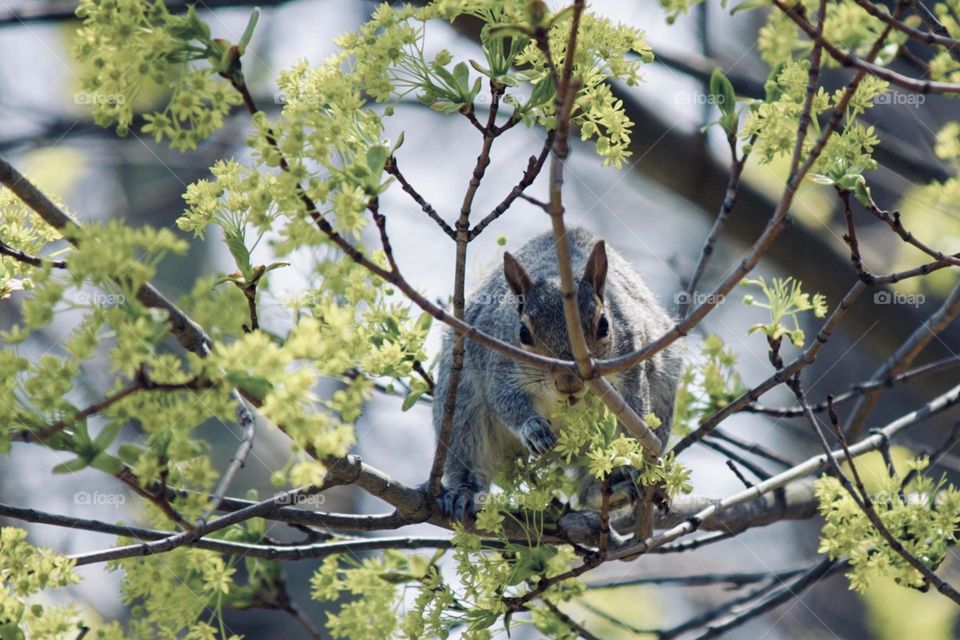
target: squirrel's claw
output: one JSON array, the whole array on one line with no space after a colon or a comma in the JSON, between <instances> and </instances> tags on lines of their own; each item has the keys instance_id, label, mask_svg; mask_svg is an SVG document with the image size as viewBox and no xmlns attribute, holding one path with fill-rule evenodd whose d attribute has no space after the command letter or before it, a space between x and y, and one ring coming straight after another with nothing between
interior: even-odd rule
<instances>
[{"instance_id":1,"label":"squirrel's claw","mask_svg":"<svg viewBox=\"0 0 960 640\"><path fill-rule=\"evenodd\" d=\"M475 491L467 487L457 487L455 488L444 488L443 494L439 497L439 501L442 514L445 516L464 523L469 519L475 519L476 515Z\"/></svg>"},{"instance_id":2,"label":"squirrel's claw","mask_svg":"<svg viewBox=\"0 0 960 640\"><path fill-rule=\"evenodd\" d=\"M548 420L540 416L536 416L527 420L522 426L520 430L520 435L524 445L533 453L538 454L542 454L553 449L557 442L557 438L552 429Z\"/></svg>"}]
</instances>

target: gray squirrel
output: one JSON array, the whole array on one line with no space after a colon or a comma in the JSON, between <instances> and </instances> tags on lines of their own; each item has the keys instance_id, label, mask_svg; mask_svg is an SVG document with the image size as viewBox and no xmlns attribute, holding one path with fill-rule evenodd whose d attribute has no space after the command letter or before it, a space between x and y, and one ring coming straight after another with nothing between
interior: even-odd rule
<instances>
[{"instance_id":1,"label":"gray squirrel","mask_svg":"<svg viewBox=\"0 0 960 640\"><path fill-rule=\"evenodd\" d=\"M453 426L445 460L441 512L460 521L476 516L475 496L487 491L498 465L507 457L546 453L558 442L553 427L548 419L550 404L561 401L577 402L586 393L586 385L577 375L567 372L555 373L518 362L468 339L464 367L457 392ZM532 238L515 253L504 253L503 270L492 271L467 298L465 321L490 335L533 352L565 360L572 360L562 301L554 236L549 232ZM566 236L575 277L582 273L576 294L583 329L594 358L610 358L630 353L670 329L673 322L643 281L623 257L584 228L570 228ZM680 345L676 342L639 365L608 379L638 416L652 412L663 422L655 432L665 445L670 433L675 393L681 367ZM443 342L434 394L433 421L436 432L440 434L452 365L453 336L449 328Z\"/></svg>"}]
</instances>

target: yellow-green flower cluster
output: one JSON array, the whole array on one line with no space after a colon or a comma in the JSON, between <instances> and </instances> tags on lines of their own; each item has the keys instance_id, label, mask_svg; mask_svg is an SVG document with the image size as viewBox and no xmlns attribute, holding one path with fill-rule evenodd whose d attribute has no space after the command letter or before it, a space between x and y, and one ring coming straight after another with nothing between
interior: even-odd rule
<instances>
[{"instance_id":1,"label":"yellow-green flower cluster","mask_svg":"<svg viewBox=\"0 0 960 640\"><path fill-rule=\"evenodd\" d=\"M641 80L640 70L644 64L652 61L653 54L641 30L621 24L617 24L602 16L587 11L582 17L574 60L573 74L583 83L575 101L572 122L581 128L581 138L585 140L596 138L596 151L603 159L604 164L618 167L632 154L629 150L630 131L633 125L623 110L622 102L615 98L606 83L611 80L619 80L633 86ZM527 74L534 85L548 74L546 59L535 43L530 42L517 58L516 65L530 65L531 71ZM571 23L571 19L567 16L556 20L549 34L551 53L555 61L564 61ZM539 122L551 129L555 123L553 100L547 100L532 112Z\"/></svg>"},{"instance_id":2,"label":"yellow-green flower cluster","mask_svg":"<svg viewBox=\"0 0 960 640\"><path fill-rule=\"evenodd\" d=\"M82 626L79 612L74 606L56 607L28 603L27 598L46 589L64 587L78 582L79 578L74 572L74 562L47 549L34 547L27 540L27 531L18 528L4 527L0 529L0 629L11 638L35 638L49 640L79 633Z\"/></svg>"},{"instance_id":3,"label":"yellow-green flower cluster","mask_svg":"<svg viewBox=\"0 0 960 640\"><path fill-rule=\"evenodd\" d=\"M111 220L104 224L87 224L82 227L72 227L66 234L78 244L68 256L68 264L71 280L77 285L89 281L99 284L119 282L126 293L133 294L156 274L156 265L166 253L185 254L187 244L168 229L157 229L147 226L136 228L130 227L119 220Z\"/></svg>"},{"instance_id":4,"label":"yellow-green flower cluster","mask_svg":"<svg viewBox=\"0 0 960 640\"><path fill-rule=\"evenodd\" d=\"M809 60L788 61L775 69L765 85L767 97L764 101L753 103L748 111L739 135L744 141L756 135L753 151L762 163L768 163L779 157L791 157L796 143L800 118L803 110L809 77ZM861 125L856 119L873 105L873 99L887 90L888 84L869 75L860 84L845 109L846 126L832 135L811 170L819 182L836 185L851 190L863 181L862 173L877 166L870 154L879 141L872 126ZM831 96L820 86L814 94L810 111L810 124L803 148L804 153L810 153L818 142L818 118L831 107L835 107L840 103L844 90L839 90Z\"/></svg>"},{"instance_id":5,"label":"yellow-green flower cluster","mask_svg":"<svg viewBox=\"0 0 960 640\"><path fill-rule=\"evenodd\" d=\"M0 242L32 256L39 256L48 244L60 238L60 233L44 221L9 190L4 188L0 193ZM31 276L38 268L4 255L0 255L0 300L4 299L14 291L28 288L32 285Z\"/></svg>"},{"instance_id":6,"label":"yellow-green flower cluster","mask_svg":"<svg viewBox=\"0 0 960 640\"><path fill-rule=\"evenodd\" d=\"M785 336L798 348L803 348L805 337L804 332L800 326L798 314L812 310L816 318L823 318L828 310L825 297L818 293L811 296L801 290L801 282L791 277L786 279L774 278L771 283L767 284L764 277L754 279L745 279L741 285L759 288L760 298L750 294L745 295L743 300L745 304L768 309L770 314L770 322L757 324L751 327L747 334L758 332L765 334L770 340L778 340ZM783 323L789 319L792 320L792 328Z\"/></svg>"},{"instance_id":7,"label":"yellow-green flower cluster","mask_svg":"<svg viewBox=\"0 0 960 640\"><path fill-rule=\"evenodd\" d=\"M709 334L704 341L701 352L701 359L688 365L681 376L677 394L672 433L683 436L696 428L701 420L712 415L741 395L746 389L736 368L737 356L733 349L727 348L722 339L714 334Z\"/></svg>"},{"instance_id":8,"label":"yellow-green flower cluster","mask_svg":"<svg viewBox=\"0 0 960 640\"><path fill-rule=\"evenodd\" d=\"M399 597L398 586L407 583L417 587L431 567L424 559L416 556L409 557L395 551L385 551L380 557L358 560L341 555L334 555L326 558L311 580L312 598L322 602L343 602L346 596L361 596L351 598L334 613L327 613L326 628L331 637L349 639L355 638L386 639L395 637L394 633L398 625L397 608Z\"/></svg>"},{"instance_id":9,"label":"yellow-green flower cluster","mask_svg":"<svg viewBox=\"0 0 960 640\"><path fill-rule=\"evenodd\" d=\"M932 80L954 83L960 82L960 66L955 57L955 51L949 51L940 47L929 63L930 68L929 75ZM956 38L960 37L960 2L956 0L942 0L931 5L931 9L951 37Z\"/></svg>"},{"instance_id":10,"label":"yellow-green flower cluster","mask_svg":"<svg viewBox=\"0 0 960 640\"><path fill-rule=\"evenodd\" d=\"M802 112L807 89L810 63L808 59L788 62L774 70L766 84L767 100L756 104L749 110L742 127L740 135L744 140L756 135L757 139L753 147L753 154L760 157L761 162L769 163L776 157L791 154L796 143L799 118ZM830 97L823 88L818 88L813 98L810 115L814 122L830 105Z\"/></svg>"},{"instance_id":11,"label":"yellow-green flower cluster","mask_svg":"<svg viewBox=\"0 0 960 640\"><path fill-rule=\"evenodd\" d=\"M95 121L103 127L116 124L118 135L126 135L133 121L135 107L151 99L141 99L152 88L171 92L169 99L163 110L146 114L143 132L152 134L157 141L169 138L172 148L183 150L192 149L222 125L223 119L232 106L240 103L241 97L231 90L225 80L215 78L213 67L196 68L189 66L190 61L210 56L210 31L193 10L181 15L172 15L161 0L82 0L76 12L83 21L74 44L74 56L88 66L81 78L81 91L74 96L77 103L91 105Z\"/></svg>"},{"instance_id":12,"label":"yellow-green flower cluster","mask_svg":"<svg viewBox=\"0 0 960 640\"><path fill-rule=\"evenodd\" d=\"M143 133L151 135L157 143L168 139L172 148L183 151L195 149L199 143L208 138L223 126L224 119L235 105L242 101L241 96L230 88L223 80L215 77L209 69L194 69L182 75L170 86L171 95L165 110L144 115L145 124L142 129Z\"/></svg>"},{"instance_id":13,"label":"yellow-green flower cluster","mask_svg":"<svg viewBox=\"0 0 960 640\"><path fill-rule=\"evenodd\" d=\"M879 19L868 14L853 0L838 0L827 3L823 37L843 51L848 51L864 57L885 29L885 24ZM795 23L778 10L774 9L767 14L765 22L759 31L758 50L765 61L772 67L809 55L813 45L810 39L802 33ZM907 39L906 35L893 29L887 36L885 45L874 60L879 64L889 63L896 55L898 49ZM813 21L819 10L819 0L803 0L802 4L809 19ZM736 10L770 5L769 0L746 0ZM823 65L828 67L840 65L825 51L820 59Z\"/></svg>"},{"instance_id":14,"label":"yellow-green flower cluster","mask_svg":"<svg viewBox=\"0 0 960 640\"><path fill-rule=\"evenodd\" d=\"M819 552L828 554L832 558L848 558L851 569L847 574L852 589L863 592L878 577L892 577L901 585L919 588L924 586L924 577L892 548L876 529L836 477L824 476L817 480L817 493L820 514L825 520L821 534ZM936 481L922 474L905 490L905 497L901 497L901 478L896 474L883 474L872 495L872 503L881 521L909 552L930 568L937 567L954 541L960 519L960 492L944 480ZM910 461L907 468L921 471L930 463L923 458Z\"/></svg>"},{"instance_id":15,"label":"yellow-green flower cluster","mask_svg":"<svg viewBox=\"0 0 960 640\"><path fill-rule=\"evenodd\" d=\"M180 637L201 640L220 638L238 640L238 636L219 636L222 625L222 603L237 587L234 583L236 568L227 563L221 555L207 551L182 547L158 556L150 556L125 561L121 584L123 601L134 614L129 622L128 637L147 638ZM131 544L135 541L121 539L121 543ZM110 563L109 567L118 568L120 563Z\"/></svg>"},{"instance_id":16,"label":"yellow-green flower cluster","mask_svg":"<svg viewBox=\"0 0 960 640\"><path fill-rule=\"evenodd\" d=\"M521 595L539 583L543 577L549 578L565 572L579 562L571 546L538 545L533 538L530 545L510 543L501 551L484 550L479 535L465 532L458 524L453 537L454 552L461 588L456 591L458 598L472 605L464 615L447 620L447 626L456 621L465 625L471 638L492 638L491 627L508 612L503 598ZM546 590L541 597L552 602L562 602L583 592L584 586L580 580L573 579L560 582ZM533 526L537 523L519 522L523 526Z\"/></svg>"}]
</instances>

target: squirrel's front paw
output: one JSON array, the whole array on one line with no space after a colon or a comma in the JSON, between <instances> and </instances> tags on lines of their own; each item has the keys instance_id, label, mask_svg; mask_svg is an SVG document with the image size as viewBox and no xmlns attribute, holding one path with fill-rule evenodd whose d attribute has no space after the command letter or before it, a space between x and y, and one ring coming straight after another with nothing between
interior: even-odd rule
<instances>
[{"instance_id":1,"label":"squirrel's front paw","mask_svg":"<svg viewBox=\"0 0 960 640\"><path fill-rule=\"evenodd\" d=\"M551 428L549 421L540 416L536 416L527 420L520 428L520 437L526 447L532 452L536 454L542 454L553 449L557 442L557 438Z\"/></svg>"},{"instance_id":2,"label":"squirrel's front paw","mask_svg":"<svg viewBox=\"0 0 960 640\"><path fill-rule=\"evenodd\" d=\"M476 500L477 492L468 486L456 486L458 487L443 488L443 492L439 498L441 512L445 516L464 523L469 519L475 519L476 515Z\"/></svg>"}]
</instances>

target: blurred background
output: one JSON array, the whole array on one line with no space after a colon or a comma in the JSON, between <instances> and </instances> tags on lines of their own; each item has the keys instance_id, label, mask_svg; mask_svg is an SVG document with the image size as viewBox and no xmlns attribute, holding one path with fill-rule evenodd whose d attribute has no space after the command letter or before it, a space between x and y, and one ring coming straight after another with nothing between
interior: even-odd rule
<instances>
[{"instance_id":1,"label":"blurred background","mask_svg":"<svg viewBox=\"0 0 960 640\"><path fill-rule=\"evenodd\" d=\"M705 86L714 67L721 67L743 97L761 97L768 70L754 45L765 15L755 11L731 17L718 5L700 6L670 26L653 0L595 0L592 9L645 30L658 60L644 68L645 82L637 87L615 87L635 125L631 157L621 170L603 167L589 146L576 144L569 164L565 195L570 221L599 233L634 265L670 310L686 285L724 194L729 162L727 143L717 129L701 129L718 117ZM173 228L183 209L182 192L219 158L245 159L249 117L239 110L199 152L183 154L155 144L135 129L123 140L93 124L79 90L77 67L70 54L73 2L0 0L0 154L66 204L82 220L120 218L131 224ZM958 212L925 200L921 186L950 175L933 154L933 137L945 117L956 117L956 104L935 96L902 96L893 92L865 118L879 130L878 169L867 176L879 205L902 210L908 226L940 250L954 252L960 232ZM736 638L904 638L898 620L925 621L924 638L956 638L952 609L943 597L882 585L861 597L850 591L841 573L834 573L797 599L731 633ZM276 113L282 100L273 81L278 73L301 59L317 63L334 51L333 38L363 22L377 4L360 0L268 0L243 67L261 108ZM913 305L877 305L871 292L863 296L803 379L813 402L867 379L937 305L956 275L945 269ZM406 176L448 221L453 221L481 143L466 119L441 115L412 101L402 103L388 123L390 137L406 132L398 158ZM839 201L829 188L808 184L795 202L794 220L755 273L768 276L796 275L806 291L824 293L832 306L853 283ZM642 561L602 567L592 579L732 571L771 571L809 564L817 554L819 523L809 521L774 524L692 553L644 557ZM0 502L110 521L136 521L135 500L82 505L77 492L117 494L113 480L90 470L67 476L49 475L60 455L16 444L13 453L0 459ZM428 406L421 404L403 414L398 397L376 397L359 423L357 454L408 485L424 481L434 447ZM454 245L401 190L393 188L382 198L399 264L410 282L444 302L452 293ZM672 627L732 596L719 587L655 586L608 591L587 600L596 607L639 628ZM735 264L772 215L787 167L749 162L736 207L699 290L707 291ZM763 338L746 331L765 314L743 304L737 290L687 339L688 361L696 366L704 335L715 332L737 353L744 384L755 385L771 373ZM470 247L468 286L500 263L503 249L512 249L550 226L544 212L520 199ZM498 140L475 209L482 217L518 181L527 159L541 148L544 132L519 126ZM740 414L725 422L725 430L799 461L819 450L803 422ZM155 284L173 300L190 290L197 276L234 270L223 244L195 241L189 256L167 259ZM698 495L724 496L743 488L720 454L699 444L683 454ZM262 430L233 493L252 487L269 496L269 474L286 460L289 445L280 434ZM924 260L862 216L861 247L868 269L883 274ZM289 268L275 272L261 300L261 323L281 331L289 321L281 301L302 286L312 264L305 254ZM879 427L951 385L951 374L922 378L886 393L867 426ZM79 570L84 579L70 594L107 618L123 617L118 575L97 566ZM281 613L230 613L230 630L252 637L297 637L301 630ZM112 539L99 534L28 525L32 541L70 554L108 546ZM213 33L237 41L254 2L197 2ZM449 49L456 58L481 58L469 24L430 24L427 50ZM388 507L358 491L347 489L326 494L322 510L379 513ZM905 442L915 451L931 450L948 435L954 419L948 414L909 432ZM308 616L321 616L320 607L308 599L308 580L317 563L288 564L289 589ZM67 312L50 326L48 333L20 348L30 358L54 349L76 320ZM235 425L210 424L207 433L224 466L238 439ZM951 325L916 364L945 356L960 347L960 328ZM107 370L84 371L88 403L110 385ZM0 303L0 322L5 329L18 315L16 299ZM829 87L842 87L850 72L831 68L824 76ZM762 398L766 405L791 404L790 395L779 389ZM593 617L590 626L602 637L623 637ZM934 473L953 473L958 459L948 454ZM530 628L516 627L512 637L536 637ZM434 326L429 352L439 348L440 330ZM957 577L952 550L945 575ZM544 196L542 179L528 193ZM425 526L401 531L438 534ZM893 67L916 73L902 61Z\"/></svg>"}]
</instances>

